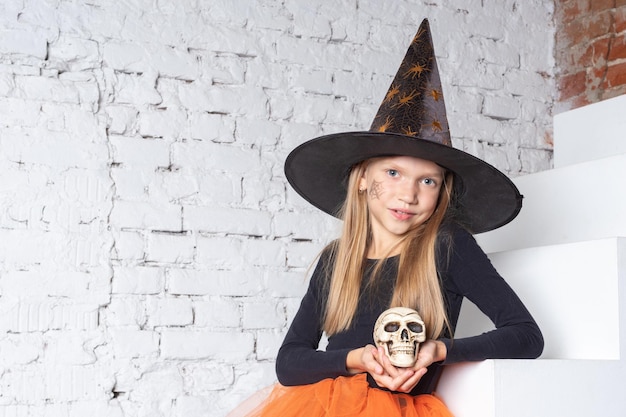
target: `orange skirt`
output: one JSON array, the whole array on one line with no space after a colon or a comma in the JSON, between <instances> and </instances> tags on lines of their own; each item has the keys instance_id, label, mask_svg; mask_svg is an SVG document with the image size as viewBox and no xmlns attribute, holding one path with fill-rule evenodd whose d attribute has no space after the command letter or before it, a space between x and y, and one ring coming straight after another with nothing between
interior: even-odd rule
<instances>
[{"instance_id":1,"label":"orange skirt","mask_svg":"<svg viewBox=\"0 0 626 417\"><path fill-rule=\"evenodd\" d=\"M433 395L426 394L415 396L399 393L394 393L370 387L364 373L350 377L340 377L333 379L326 379L314 384L289 387L276 384L267 398L250 413L247 417L287 417L291 416L324 417L377 417L381 416L392 417L454 417L440 399Z\"/></svg>"}]
</instances>

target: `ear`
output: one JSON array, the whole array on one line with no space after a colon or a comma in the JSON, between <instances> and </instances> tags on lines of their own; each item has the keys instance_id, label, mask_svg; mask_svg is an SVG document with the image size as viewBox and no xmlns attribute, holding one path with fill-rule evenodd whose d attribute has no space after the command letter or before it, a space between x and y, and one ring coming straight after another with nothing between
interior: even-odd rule
<instances>
[{"instance_id":1,"label":"ear","mask_svg":"<svg viewBox=\"0 0 626 417\"><path fill-rule=\"evenodd\" d=\"M367 188L367 182L365 176L365 171L359 180L358 187L359 192L360 191L365 191Z\"/></svg>"}]
</instances>

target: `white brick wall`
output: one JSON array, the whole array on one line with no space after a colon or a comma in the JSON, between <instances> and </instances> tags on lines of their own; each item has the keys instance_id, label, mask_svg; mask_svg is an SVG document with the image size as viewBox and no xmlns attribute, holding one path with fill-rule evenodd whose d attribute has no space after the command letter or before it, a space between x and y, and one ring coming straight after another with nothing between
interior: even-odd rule
<instances>
[{"instance_id":1,"label":"white brick wall","mask_svg":"<svg viewBox=\"0 0 626 417\"><path fill-rule=\"evenodd\" d=\"M513 176L551 167L551 112L553 101L552 1L395 1L382 8L379 0L330 2L324 0L250 1L106 1L8 0L0 2L0 416L222 416L249 394L274 380L273 359L306 286L305 273L321 247L338 232L338 222L310 207L287 186L282 169L285 156L297 144L321 134L367 128L422 18L430 17L455 145L490 161Z\"/></svg>"}]
</instances>

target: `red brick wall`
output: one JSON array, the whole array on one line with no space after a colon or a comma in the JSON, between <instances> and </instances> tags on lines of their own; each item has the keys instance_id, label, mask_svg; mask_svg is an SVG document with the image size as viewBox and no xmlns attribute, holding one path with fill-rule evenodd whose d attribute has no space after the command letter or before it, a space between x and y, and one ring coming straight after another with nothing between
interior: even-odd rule
<instances>
[{"instance_id":1,"label":"red brick wall","mask_svg":"<svg viewBox=\"0 0 626 417\"><path fill-rule=\"evenodd\" d=\"M567 110L613 97L626 93L626 0L555 0L557 90L560 110Z\"/></svg>"}]
</instances>

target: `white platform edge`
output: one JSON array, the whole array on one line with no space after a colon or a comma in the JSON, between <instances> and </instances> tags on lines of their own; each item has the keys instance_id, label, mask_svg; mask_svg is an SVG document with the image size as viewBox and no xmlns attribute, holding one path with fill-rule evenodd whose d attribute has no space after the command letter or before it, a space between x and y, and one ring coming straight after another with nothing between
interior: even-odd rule
<instances>
[{"instance_id":1,"label":"white platform edge","mask_svg":"<svg viewBox=\"0 0 626 417\"><path fill-rule=\"evenodd\" d=\"M517 293L532 314L544 334L545 346L542 357L553 359L620 359L619 321L619 305L626 302L618 298L619 274L626 272L617 270L620 260L626 268L626 239L611 238L599 240L497 253L489 255L494 266ZM457 337L473 336L493 329L493 324L472 304L464 300L456 332ZM580 337L591 332L602 337Z\"/></svg>"},{"instance_id":2,"label":"white platform edge","mask_svg":"<svg viewBox=\"0 0 626 417\"><path fill-rule=\"evenodd\" d=\"M626 153L626 94L556 115L553 120L554 132L554 167L557 168L588 161L616 155Z\"/></svg>"},{"instance_id":3,"label":"white platform edge","mask_svg":"<svg viewBox=\"0 0 626 417\"><path fill-rule=\"evenodd\" d=\"M626 154L616 156L528 175L512 179L524 196L522 209L517 217L510 223L493 231L476 235L477 241L487 253L509 250L621 236L626 236Z\"/></svg>"},{"instance_id":4,"label":"white platform edge","mask_svg":"<svg viewBox=\"0 0 626 417\"><path fill-rule=\"evenodd\" d=\"M490 360L474 363L464 363L446 366L438 387L437 393L448 406L456 417L528 417L581 416L622 417L626 415L626 396L623 391L626 378L626 320L619 320L619 317L626 317L626 239L617 239L617 250L620 255L616 261L618 274L616 296L619 301L617 310L618 326L619 351L616 360L544 359L530 360ZM595 339L601 344L607 335L582 325L577 335L580 340ZM594 306L583 305L580 312L593 316L597 322L605 318L595 313ZM558 294L553 294L552 300L558 300Z\"/></svg>"},{"instance_id":5,"label":"white platform edge","mask_svg":"<svg viewBox=\"0 0 626 417\"><path fill-rule=\"evenodd\" d=\"M539 360L489 360L477 363L467 363L448 366L441 379L437 393L456 417L525 417L586 416L623 417L626 412L626 399L623 382L626 377L626 367L623 361L591 360Z\"/></svg>"}]
</instances>

